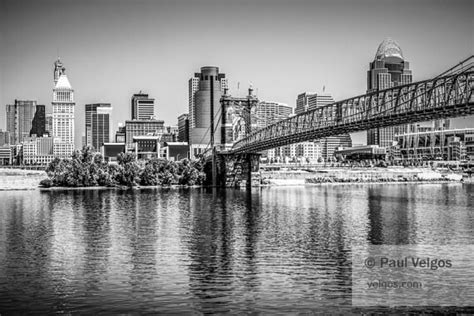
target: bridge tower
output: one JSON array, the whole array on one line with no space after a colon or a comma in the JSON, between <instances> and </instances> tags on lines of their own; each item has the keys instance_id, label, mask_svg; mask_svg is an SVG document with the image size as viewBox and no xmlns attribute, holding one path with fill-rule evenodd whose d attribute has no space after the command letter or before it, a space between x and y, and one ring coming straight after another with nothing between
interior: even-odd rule
<instances>
[{"instance_id":1,"label":"bridge tower","mask_svg":"<svg viewBox=\"0 0 474 316\"><path fill-rule=\"evenodd\" d=\"M230 150L235 142L250 135L256 125L256 119L255 115L256 107L259 101L257 97L253 94L253 90L251 86L248 91L248 96L244 97L233 97L229 95L227 89L224 90L224 94L220 100L222 110L220 118L221 123L220 138L220 146L213 146L212 158L212 185L224 187L239 187L244 185L249 189L252 184L252 173L257 173L260 154L256 153L244 153L236 155L226 152Z\"/></svg>"}]
</instances>

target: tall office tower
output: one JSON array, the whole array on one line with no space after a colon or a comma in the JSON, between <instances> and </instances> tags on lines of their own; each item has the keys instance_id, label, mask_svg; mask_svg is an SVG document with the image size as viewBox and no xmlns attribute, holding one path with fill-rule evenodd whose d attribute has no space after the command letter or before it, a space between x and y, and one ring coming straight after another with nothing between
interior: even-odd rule
<instances>
[{"instance_id":1,"label":"tall office tower","mask_svg":"<svg viewBox=\"0 0 474 316\"><path fill-rule=\"evenodd\" d=\"M200 73L195 73L195 77L189 79L189 84L188 82L189 88L189 104L188 108L189 114L188 120L189 118L189 125L190 129L195 127L194 122L194 98L195 92L199 90Z\"/></svg>"},{"instance_id":2,"label":"tall office tower","mask_svg":"<svg viewBox=\"0 0 474 316\"><path fill-rule=\"evenodd\" d=\"M219 73L219 67L208 66L201 68L201 73L195 73L194 78L198 79L199 84L197 90L192 86L197 80L190 80L190 97L190 114L189 118L190 124L190 141L192 156L205 149L210 142L211 112L211 104L213 105L214 115L214 144L220 143L221 123L220 119L221 108L220 99L228 84L224 74Z\"/></svg>"},{"instance_id":3,"label":"tall office tower","mask_svg":"<svg viewBox=\"0 0 474 316\"><path fill-rule=\"evenodd\" d=\"M53 151L55 156L67 157L74 151L74 111L75 107L74 96L74 91L72 88L61 62L58 59L54 64L55 68L54 75L55 86L53 89L53 98L52 105L53 113L52 126L54 139L54 146ZM55 71L60 63L61 69L57 71ZM55 76L59 73L59 77Z\"/></svg>"},{"instance_id":4,"label":"tall office tower","mask_svg":"<svg viewBox=\"0 0 474 316\"><path fill-rule=\"evenodd\" d=\"M290 117L293 111L293 108L285 104L276 102L270 102L262 101L257 104L255 115L256 113L256 124L258 129L264 128L279 121Z\"/></svg>"},{"instance_id":5,"label":"tall office tower","mask_svg":"<svg viewBox=\"0 0 474 316\"><path fill-rule=\"evenodd\" d=\"M52 121L53 115L50 113L49 113L45 115L45 130L47 134L51 137L52 137Z\"/></svg>"},{"instance_id":6,"label":"tall office tower","mask_svg":"<svg viewBox=\"0 0 474 316\"><path fill-rule=\"evenodd\" d=\"M22 143L25 137L29 137L32 126L33 119L36 112L37 102L30 100L15 100L15 103L11 105L6 105L7 132L9 130L11 137L11 144L14 145Z\"/></svg>"},{"instance_id":7,"label":"tall office tower","mask_svg":"<svg viewBox=\"0 0 474 316\"><path fill-rule=\"evenodd\" d=\"M195 122L195 94L200 88L200 80L204 80L202 79L205 78L205 74L203 77L203 70L207 68L216 68L218 73L218 67L201 67L201 73L195 73L193 78L190 78L188 83L189 85L189 125L190 129L196 127ZM221 94L223 94L226 89L228 89L228 80L225 76L225 74L219 74L217 80L219 81Z\"/></svg>"},{"instance_id":8,"label":"tall office tower","mask_svg":"<svg viewBox=\"0 0 474 316\"><path fill-rule=\"evenodd\" d=\"M321 107L334 103L335 101L331 94L327 93L309 93L305 92L298 95L296 102L296 107L295 111L297 115L298 114ZM339 147L343 147L347 148L352 146L351 136L348 134L340 134L342 135L332 136L328 137L319 139L314 142L320 144L322 157L326 160L330 159L334 155L334 151Z\"/></svg>"},{"instance_id":9,"label":"tall office tower","mask_svg":"<svg viewBox=\"0 0 474 316\"><path fill-rule=\"evenodd\" d=\"M149 98L148 94L144 94L140 92L140 93L132 95L131 102L132 120L149 120L154 119L155 116L154 111L155 99Z\"/></svg>"},{"instance_id":10,"label":"tall office tower","mask_svg":"<svg viewBox=\"0 0 474 316\"><path fill-rule=\"evenodd\" d=\"M189 115L187 114L183 114L178 117L178 141L181 142L189 142Z\"/></svg>"},{"instance_id":11,"label":"tall office tower","mask_svg":"<svg viewBox=\"0 0 474 316\"><path fill-rule=\"evenodd\" d=\"M37 137L41 137L46 134L46 122L45 105L37 105L35 115L32 122L32 128L31 128L29 136L36 135Z\"/></svg>"},{"instance_id":12,"label":"tall office tower","mask_svg":"<svg viewBox=\"0 0 474 316\"><path fill-rule=\"evenodd\" d=\"M405 60L401 49L397 42L387 37L379 46L376 53L374 61L369 64L370 68L367 73L367 92L372 92L386 89L401 85L412 83L412 73L409 69L409 62ZM415 125L402 125L398 126L393 126L389 127L372 129L367 131L367 145L378 145L381 147L391 147L395 138L393 135L411 131L415 128ZM391 96L396 98L396 95Z\"/></svg>"},{"instance_id":13,"label":"tall office tower","mask_svg":"<svg viewBox=\"0 0 474 316\"><path fill-rule=\"evenodd\" d=\"M109 142L110 138L110 119L112 108L110 103L98 103L94 104L86 104L85 109L85 145L89 145L93 147L96 151L99 151L104 142Z\"/></svg>"},{"instance_id":14,"label":"tall office tower","mask_svg":"<svg viewBox=\"0 0 474 316\"><path fill-rule=\"evenodd\" d=\"M331 94L325 93L309 93L305 92L298 95L296 102L295 114L299 114L309 110L312 110L321 106L327 105L335 102Z\"/></svg>"}]
</instances>

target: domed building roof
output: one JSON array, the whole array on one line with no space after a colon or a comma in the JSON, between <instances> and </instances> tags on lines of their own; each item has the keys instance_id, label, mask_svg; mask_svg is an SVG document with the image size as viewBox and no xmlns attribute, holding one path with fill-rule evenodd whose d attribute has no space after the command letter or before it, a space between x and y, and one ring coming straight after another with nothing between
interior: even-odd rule
<instances>
[{"instance_id":1,"label":"domed building roof","mask_svg":"<svg viewBox=\"0 0 474 316\"><path fill-rule=\"evenodd\" d=\"M404 60L403 54L401 49L398 43L394 40L390 38L387 38L380 44L377 50L376 54L375 59L381 59L391 57L395 57Z\"/></svg>"}]
</instances>

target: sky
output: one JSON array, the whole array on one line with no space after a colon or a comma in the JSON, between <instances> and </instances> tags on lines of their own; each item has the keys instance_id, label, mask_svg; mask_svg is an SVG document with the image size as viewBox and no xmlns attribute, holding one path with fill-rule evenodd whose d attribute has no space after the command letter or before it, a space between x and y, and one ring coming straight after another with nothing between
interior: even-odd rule
<instances>
[{"instance_id":1,"label":"sky","mask_svg":"<svg viewBox=\"0 0 474 316\"><path fill-rule=\"evenodd\" d=\"M155 115L169 125L177 125L177 116L188 111L188 80L203 66L218 66L229 80L231 95L244 95L251 82L260 100L283 102L295 108L297 94L304 92L322 92L323 86L337 101L365 93L368 65L373 59L378 46L388 36L398 42L413 72L414 82L433 77L474 53L474 0L431 1L423 0L330 0L316 1L284 0L177 0L171 1L75 0L0 0L0 128L4 129L6 125L4 105L13 103L15 99L32 99L47 106L47 111L51 111L53 80L53 63L59 55L66 68L66 73L75 91L76 111L76 146L80 146L81 137L84 133L84 108L87 103L104 102L111 103L113 108L112 119L114 133L118 123L130 118L130 97L141 90L155 99ZM472 118L456 119L456 127L474 126ZM365 132L353 134L353 143L365 143Z\"/></svg>"}]
</instances>

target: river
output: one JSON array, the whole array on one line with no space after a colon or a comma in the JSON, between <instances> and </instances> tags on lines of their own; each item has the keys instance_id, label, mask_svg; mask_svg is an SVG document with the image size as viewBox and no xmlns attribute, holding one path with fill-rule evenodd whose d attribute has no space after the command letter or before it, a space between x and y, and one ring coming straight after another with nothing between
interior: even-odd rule
<instances>
[{"instance_id":1,"label":"river","mask_svg":"<svg viewBox=\"0 0 474 316\"><path fill-rule=\"evenodd\" d=\"M359 311L351 306L351 250L354 245L380 244L387 245L422 244L441 244L445 245L474 244L474 184L348 184L261 188L249 192L239 190L183 189L11 191L0 191L0 313L22 312L95 314L100 312L127 313L138 311L145 313L246 313L255 312L287 314L291 312L341 312Z\"/></svg>"}]
</instances>

